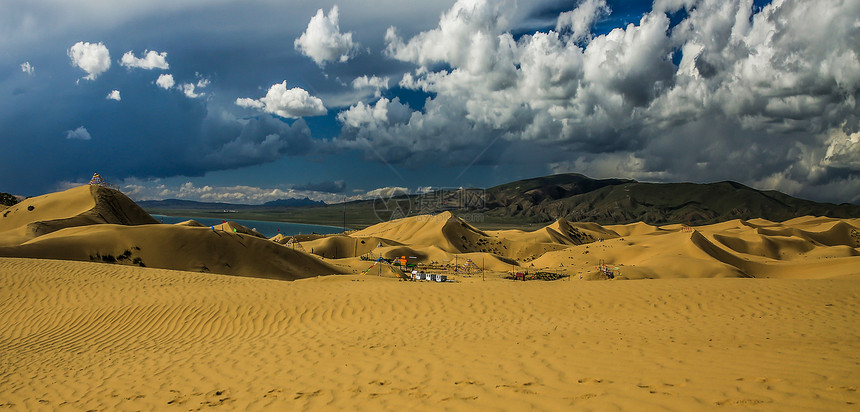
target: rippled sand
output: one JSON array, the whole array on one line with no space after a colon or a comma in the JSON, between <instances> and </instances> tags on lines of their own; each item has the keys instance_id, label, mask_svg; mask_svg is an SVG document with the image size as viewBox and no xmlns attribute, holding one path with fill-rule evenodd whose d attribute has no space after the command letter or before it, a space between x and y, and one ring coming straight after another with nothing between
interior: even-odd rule
<instances>
[{"instance_id":1,"label":"rippled sand","mask_svg":"<svg viewBox=\"0 0 860 412\"><path fill-rule=\"evenodd\" d=\"M786 279L672 279L617 282L522 282L470 279L447 284L405 282L373 276L331 276L291 282L82 262L0 258L0 406L17 410L196 410L217 407L227 410L679 410L856 410L860 401L860 281L853 279L796 280Z\"/></svg>"}]
</instances>

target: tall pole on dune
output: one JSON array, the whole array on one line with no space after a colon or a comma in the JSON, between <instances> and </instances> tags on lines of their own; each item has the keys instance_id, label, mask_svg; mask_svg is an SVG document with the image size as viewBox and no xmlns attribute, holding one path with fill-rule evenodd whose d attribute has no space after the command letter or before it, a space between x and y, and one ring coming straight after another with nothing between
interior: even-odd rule
<instances>
[{"instance_id":1,"label":"tall pole on dune","mask_svg":"<svg viewBox=\"0 0 860 412\"><path fill-rule=\"evenodd\" d=\"M343 231L346 232L346 197L344 194L343 205Z\"/></svg>"}]
</instances>

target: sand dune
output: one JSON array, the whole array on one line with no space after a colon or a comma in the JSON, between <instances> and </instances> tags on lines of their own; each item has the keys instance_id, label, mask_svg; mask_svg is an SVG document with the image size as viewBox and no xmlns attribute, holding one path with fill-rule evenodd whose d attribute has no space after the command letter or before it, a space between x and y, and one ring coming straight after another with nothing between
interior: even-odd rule
<instances>
[{"instance_id":1,"label":"sand dune","mask_svg":"<svg viewBox=\"0 0 860 412\"><path fill-rule=\"evenodd\" d=\"M153 224L158 222L119 191L95 185L81 186L57 193L53 193L24 200L0 214L0 245L16 244L63 228L107 223L127 225Z\"/></svg>"},{"instance_id":2,"label":"sand dune","mask_svg":"<svg viewBox=\"0 0 860 412\"><path fill-rule=\"evenodd\" d=\"M533 231L510 230L482 231L448 212L437 215L420 215L382 223L348 234L302 237L299 244L283 247L292 237L279 236L269 240L256 231L230 221L212 228L189 222L177 225L153 225L154 220L120 192L96 186L84 186L30 199L4 211L0 216L0 256L28 257L96 261L125 264L144 264L152 267L284 279L292 279L331 273L360 273L369 264L358 257L391 259L406 256L411 264L447 271L453 276L466 269L460 265L470 259L497 278L519 271L546 271L582 279L604 279L608 276L597 268L601 262L610 266L615 279L716 277L764 277L815 278L860 276L860 231L855 220L808 216L779 223L762 219L736 220L691 229L681 224L658 227L640 223L602 227L593 223L571 223L563 219Z\"/></svg>"},{"instance_id":3,"label":"sand dune","mask_svg":"<svg viewBox=\"0 0 860 412\"><path fill-rule=\"evenodd\" d=\"M860 405L860 332L860 279L826 280L687 279L626 282L527 282L467 280L445 285L394 281L374 276L335 276L289 282L81 262L0 258L0 361L0 406L14 410L345 410L678 410L807 410L850 411Z\"/></svg>"},{"instance_id":4,"label":"sand dune","mask_svg":"<svg viewBox=\"0 0 860 412\"><path fill-rule=\"evenodd\" d=\"M289 280L321 275L342 273L340 269L309 255L257 237L212 229L208 227L201 228L166 225L127 226L115 225L96 225L65 229L39 237L15 248L0 248L0 255L84 261L98 261L110 263L193 271Z\"/></svg>"},{"instance_id":5,"label":"sand dune","mask_svg":"<svg viewBox=\"0 0 860 412\"><path fill-rule=\"evenodd\" d=\"M312 253L329 258L355 257L364 255L374 252L378 255L385 252L389 247L393 247L403 246L399 242L374 236L360 236L352 235L348 236L338 235L332 235L317 239L312 241L302 242L305 249Z\"/></svg>"},{"instance_id":6,"label":"sand dune","mask_svg":"<svg viewBox=\"0 0 860 412\"><path fill-rule=\"evenodd\" d=\"M0 217L0 256L25 257L101 262L122 265L129 265L289 280L327 274L340 274L343 270L306 253L290 249L268 240L260 233L231 221L211 228L191 221L176 225L161 225L124 195L115 190L93 185L74 188L63 192L32 198L13 206L5 218Z\"/></svg>"},{"instance_id":7,"label":"sand dune","mask_svg":"<svg viewBox=\"0 0 860 412\"><path fill-rule=\"evenodd\" d=\"M481 262L496 276L505 276L517 271L546 271L586 279L607 279L597 266L602 262L613 268L613 276L619 279L725 277L762 277L815 278L860 276L860 231L852 220L817 217L800 218L781 223L761 219L739 220L692 228L682 225L652 226L642 223L604 227L591 223L570 223L562 219L535 231L507 230L481 231L447 212L436 216L417 216L381 223L350 235L331 236L304 243L316 252L330 258L351 258L371 251L386 258L405 256L415 257L410 263L438 264L446 261L450 269L455 260ZM347 260L342 262L350 271L363 265ZM359 246L359 239L370 239L372 235L372 241ZM380 243L386 246L377 249L366 246Z\"/></svg>"},{"instance_id":8,"label":"sand dune","mask_svg":"<svg viewBox=\"0 0 860 412\"><path fill-rule=\"evenodd\" d=\"M177 226L200 227L204 227L206 226L194 220L187 220L185 221L174 224Z\"/></svg>"},{"instance_id":9,"label":"sand dune","mask_svg":"<svg viewBox=\"0 0 860 412\"><path fill-rule=\"evenodd\" d=\"M477 229L448 212L435 215L421 215L378 224L353 233L352 236L361 237L375 237L387 239L403 244L418 245L434 245L446 251L454 253L470 251L479 241L488 238L487 234Z\"/></svg>"},{"instance_id":10,"label":"sand dune","mask_svg":"<svg viewBox=\"0 0 860 412\"><path fill-rule=\"evenodd\" d=\"M518 230L506 230L487 232L496 236L515 241L537 243L557 243L563 245L576 245L593 242L598 239L607 235L617 237L617 235L609 231L603 231L591 229L585 229L572 225L566 219L560 219L555 222L543 228L530 232Z\"/></svg>"}]
</instances>

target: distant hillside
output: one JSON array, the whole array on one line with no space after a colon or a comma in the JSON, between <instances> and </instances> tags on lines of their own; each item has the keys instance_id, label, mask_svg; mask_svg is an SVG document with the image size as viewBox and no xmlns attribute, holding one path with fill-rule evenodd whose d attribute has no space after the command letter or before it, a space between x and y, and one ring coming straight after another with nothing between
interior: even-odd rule
<instances>
[{"instance_id":1,"label":"distant hillside","mask_svg":"<svg viewBox=\"0 0 860 412\"><path fill-rule=\"evenodd\" d=\"M264 203L262 206L269 207L295 207L314 206L325 205L325 203L321 201L314 201L306 197L301 199L296 198L284 199L280 199Z\"/></svg>"},{"instance_id":2,"label":"distant hillside","mask_svg":"<svg viewBox=\"0 0 860 412\"><path fill-rule=\"evenodd\" d=\"M775 191L760 191L735 182L723 182L706 184L684 183L642 183L632 180L614 179L596 180L577 174L562 174L508 183L485 190L485 212L488 216L533 222L546 222L561 218L571 221L590 221L602 224L629 223L639 221L651 224L685 223L706 224L735 219L762 218L775 221L782 221L803 215L826 216L838 218L860 217L860 205L821 203L800 199Z\"/></svg>"},{"instance_id":3,"label":"distant hillside","mask_svg":"<svg viewBox=\"0 0 860 412\"><path fill-rule=\"evenodd\" d=\"M239 211L250 210L255 210L269 208L298 207L320 206L326 203L319 201L314 201L306 197L301 199L295 198L270 201L260 205L239 204L215 202L204 202L176 199L154 200L137 201L138 205L149 210L162 210L169 209L218 211L225 210L235 210Z\"/></svg>"},{"instance_id":4,"label":"distant hillside","mask_svg":"<svg viewBox=\"0 0 860 412\"><path fill-rule=\"evenodd\" d=\"M485 189L440 190L420 195L400 196L396 199L354 201L342 204L290 207L261 205L257 206L193 202L173 200L138 203L150 212L190 216L220 216L223 210L238 210L232 217L259 220L272 220L363 228L399 216L410 216L450 211L480 228L531 227L545 225L561 218L574 222L593 222L601 224L620 224L640 221L654 225L680 223L700 225L735 219L765 218L776 222L807 215L852 218L860 217L860 205L820 203L796 198L776 191L760 191L735 182L723 182L706 184L686 183L643 183L628 179L592 179L579 174L561 174L517 181ZM394 204L402 210L392 210Z\"/></svg>"}]
</instances>

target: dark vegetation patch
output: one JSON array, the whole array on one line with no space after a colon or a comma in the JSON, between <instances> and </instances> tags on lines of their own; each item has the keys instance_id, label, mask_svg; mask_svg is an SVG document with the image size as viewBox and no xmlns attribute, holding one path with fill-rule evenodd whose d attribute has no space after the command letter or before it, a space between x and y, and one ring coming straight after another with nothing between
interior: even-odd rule
<instances>
[{"instance_id":1,"label":"dark vegetation patch","mask_svg":"<svg viewBox=\"0 0 860 412\"><path fill-rule=\"evenodd\" d=\"M126 249L123 253L116 256L112 254L105 254L97 253L94 255L89 255L89 261L100 262L114 264L118 264L135 265L141 267L146 267L146 266L140 257L133 257L133 253L131 249ZM140 251L139 247L136 246L131 248Z\"/></svg>"},{"instance_id":2,"label":"dark vegetation patch","mask_svg":"<svg viewBox=\"0 0 860 412\"><path fill-rule=\"evenodd\" d=\"M13 195L4 192L0 192L0 205L11 206L12 206L18 203L18 202L17 198Z\"/></svg>"}]
</instances>

